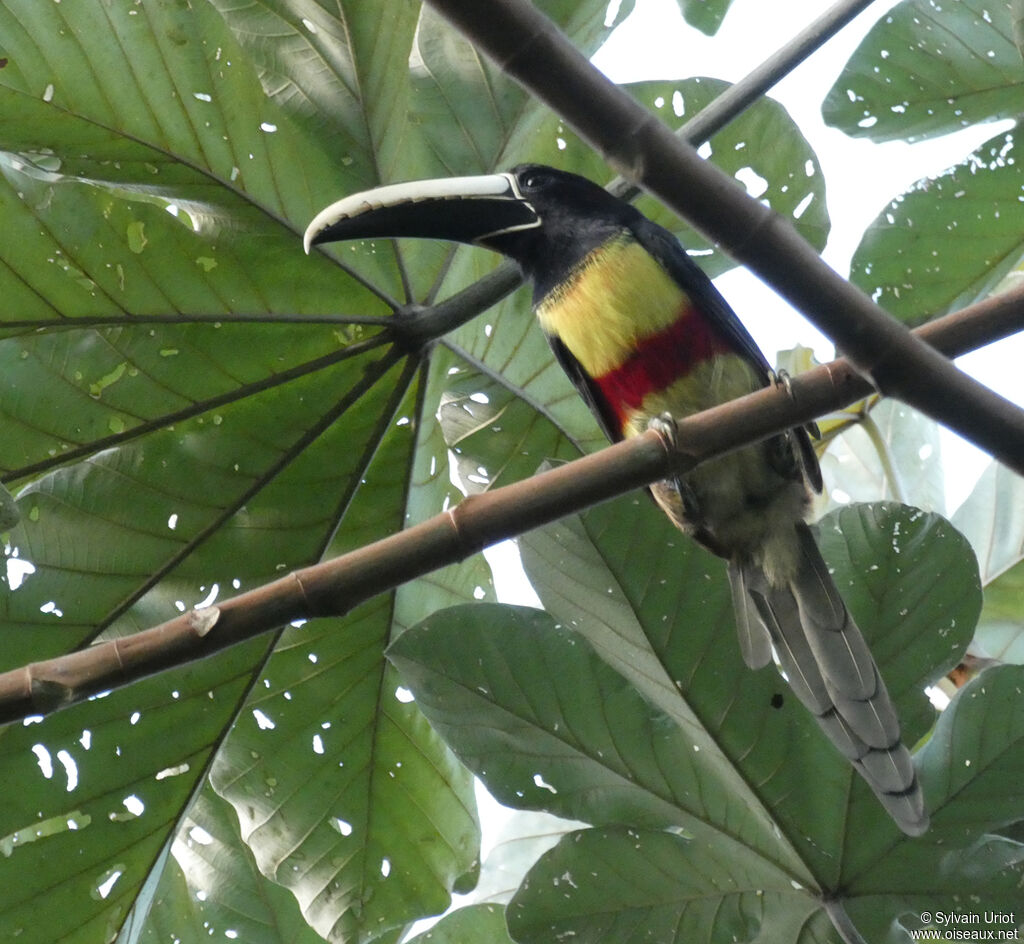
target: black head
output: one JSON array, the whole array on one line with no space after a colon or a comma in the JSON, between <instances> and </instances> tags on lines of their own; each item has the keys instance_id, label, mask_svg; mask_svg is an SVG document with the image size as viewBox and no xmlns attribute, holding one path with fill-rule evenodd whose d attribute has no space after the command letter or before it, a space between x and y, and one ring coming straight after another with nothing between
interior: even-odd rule
<instances>
[{"instance_id":1,"label":"black head","mask_svg":"<svg viewBox=\"0 0 1024 944\"><path fill-rule=\"evenodd\" d=\"M311 223L304 238L307 252L312 245L338 240L383 237L418 237L451 240L490 248L516 260L541 292L561 279L580 259L639 217L639 212L585 177L538 164L522 164L503 174L419 181L389 185L347 197L323 210Z\"/></svg>"},{"instance_id":2,"label":"black head","mask_svg":"<svg viewBox=\"0 0 1024 944\"><path fill-rule=\"evenodd\" d=\"M579 175L538 164L521 164L508 172L515 181L522 200L530 204L542 224L538 228L495 235L479 242L515 259L542 290L558 280L585 256L638 218L640 214L633 206L615 197L593 181Z\"/></svg>"}]
</instances>

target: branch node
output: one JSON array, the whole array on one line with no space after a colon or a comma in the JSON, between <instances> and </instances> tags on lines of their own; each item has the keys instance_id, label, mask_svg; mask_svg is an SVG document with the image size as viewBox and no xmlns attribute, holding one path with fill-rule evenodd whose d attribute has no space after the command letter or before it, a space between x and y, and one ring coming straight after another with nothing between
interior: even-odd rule
<instances>
[{"instance_id":1,"label":"branch node","mask_svg":"<svg viewBox=\"0 0 1024 944\"><path fill-rule=\"evenodd\" d=\"M69 705L74 701L75 693L73 688L58 681L50 679L41 679L33 678L31 685L31 698L34 709L41 714L45 715Z\"/></svg>"},{"instance_id":2,"label":"branch node","mask_svg":"<svg viewBox=\"0 0 1024 944\"><path fill-rule=\"evenodd\" d=\"M213 628L219 619L221 612L219 608L214 606L209 606L198 609L194 609L189 613L188 620L188 624L191 631L201 638L206 636Z\"/></svg>"},{"instance_id":3,"label":"branch node","mask_svg":"<svg viewBox=\"0 0 1024 944\"><path fill-rule=\"evenodd\" d=\"M448 509L443 513L454 534L457 546L463 547L463 534L460 528L459 521L459 509L466 505L474 496L467 496L462 502Z\"/></svg>"},{"instance_id":4,"label":"branch node","mask_svg":"<svg viewBox=\"0 0 1024 944\"><path fill-rule=\"evenodd\" d=\"M319 611L313 605L307 592L307 588L299 571L292 571L289 575L290 579L296 584L302 601L302 608L304 612L313 615L320 615Z\"/></svg>"}]
</instances>

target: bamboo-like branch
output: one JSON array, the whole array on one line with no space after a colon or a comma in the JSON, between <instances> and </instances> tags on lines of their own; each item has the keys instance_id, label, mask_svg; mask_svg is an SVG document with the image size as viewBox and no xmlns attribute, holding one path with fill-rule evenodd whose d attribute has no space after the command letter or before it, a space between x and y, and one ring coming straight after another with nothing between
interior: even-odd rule
<instances>
[{"instance_id":1,"label":"bamboo-like branch","mask_svg":"<svg viewBox=\"0 0 1024 944\"><path fill-rule=\"evenodd\" d=\"M830 269L786 220L745 193L731 178L698 156L696 152L594 68L549 19L524 0L426 0L512 77L553 109L615 167L663 201L760 276L826 334L880 392L904 400L963 436L1024 475L1024 411L957 369L946 357L913 337L906 327L888 316L861 291Z\"/></svg>"},{"instance_id":2,"label":"bamboo-like branch","mask_svg":"<svg viewBox=\"0 0 1024 944\"><path fill-rule=\"evenodd\" d=\"M454 508L427 521L358 550L306 568L212 607L191 611L154 628L0 674L0 723L46 714L95 694L194 660L299 619L343 615L371 597L431 571L463 559L489 545L524 532L804 422L849 405L873 390L848 362L841 358L793 378L789 386L771 387L678 422L676 453L653 431L508 486L467 498ZM952 357L1024 328L1024 287L925 325L916 333L937 349Z\"/></svg>"}]
</instances>

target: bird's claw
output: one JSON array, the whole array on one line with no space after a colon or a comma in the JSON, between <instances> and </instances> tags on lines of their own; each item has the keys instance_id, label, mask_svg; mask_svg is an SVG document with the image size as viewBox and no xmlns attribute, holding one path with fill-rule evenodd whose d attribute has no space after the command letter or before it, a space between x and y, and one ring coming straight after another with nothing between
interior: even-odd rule
<instances>
[{"instance_id":1,"label":"bird's claw","mask_svg":"<svg viewBox=\"0 0 1024 944\"><path fill-rule=\"evenodd\" d=\"M676 451L677 443L677 430L675 418L668 412L663 412L659 416L653 417L648 421L647 428L656 432L663 438L671 451Z\"/></svg>"},{"instance_id":2,"label":"bird's claw","mask_svg":"<svg viewBox=\"0 0 1024 944\"><path fill-rule=\"evenodd\" d=\"M795 402L796 398L792 386L791 378L787 370L781 369L778 371L772 371L771 378L773 382L776 386L780 386L784 388L788 396Z\"/></svg>"},{"instance_id":3,"label":"bird's claw","mask_svg":"<svg viewBox=\"0 0 1024 944\"><path fill-rule=\"evenodd\" d=\"M784 388L789 399L795 403L798 399L792 385L792 378L786 370L780 368L780 371L771 371L771 380L776 386L780 386ZM813 439L820 439L820 431L816 422L811 421L802 425Z\"/></svg>"}]
</instances>

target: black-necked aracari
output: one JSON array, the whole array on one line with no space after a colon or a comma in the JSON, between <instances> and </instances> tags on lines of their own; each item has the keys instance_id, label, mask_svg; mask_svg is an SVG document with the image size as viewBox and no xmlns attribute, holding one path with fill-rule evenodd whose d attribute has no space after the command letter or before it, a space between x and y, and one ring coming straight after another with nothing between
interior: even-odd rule
<instances>
[{"instance_id":1,"label":"black-necked aracari","mask_svg":"<svg viewBox=\"0 0 1024 944\"><path fill-rule=\"evenodd\" d=\"M767 361L730 307L672 234L588 179L541 165L520 165L508 173L394 184L344 198L318 214L305 233L305 246L359 238L418 237L449 240L489 248L515 260L533 285L534 310L558 360L612 441L640 434L665 414L682 418L769 385L777 380ZM677 526L728 563L741 652L748 667L763 668L776 657L792 689L840 751L851 760L902 830L914 836L927 830L928 819L912 759L901 739L898 719L870 651L837 590L805 521L811 489L820 490L822 477L806 431L801 428L704 463L679 478L652 485L654 499Z\"/></svg>"}]
</instances>

